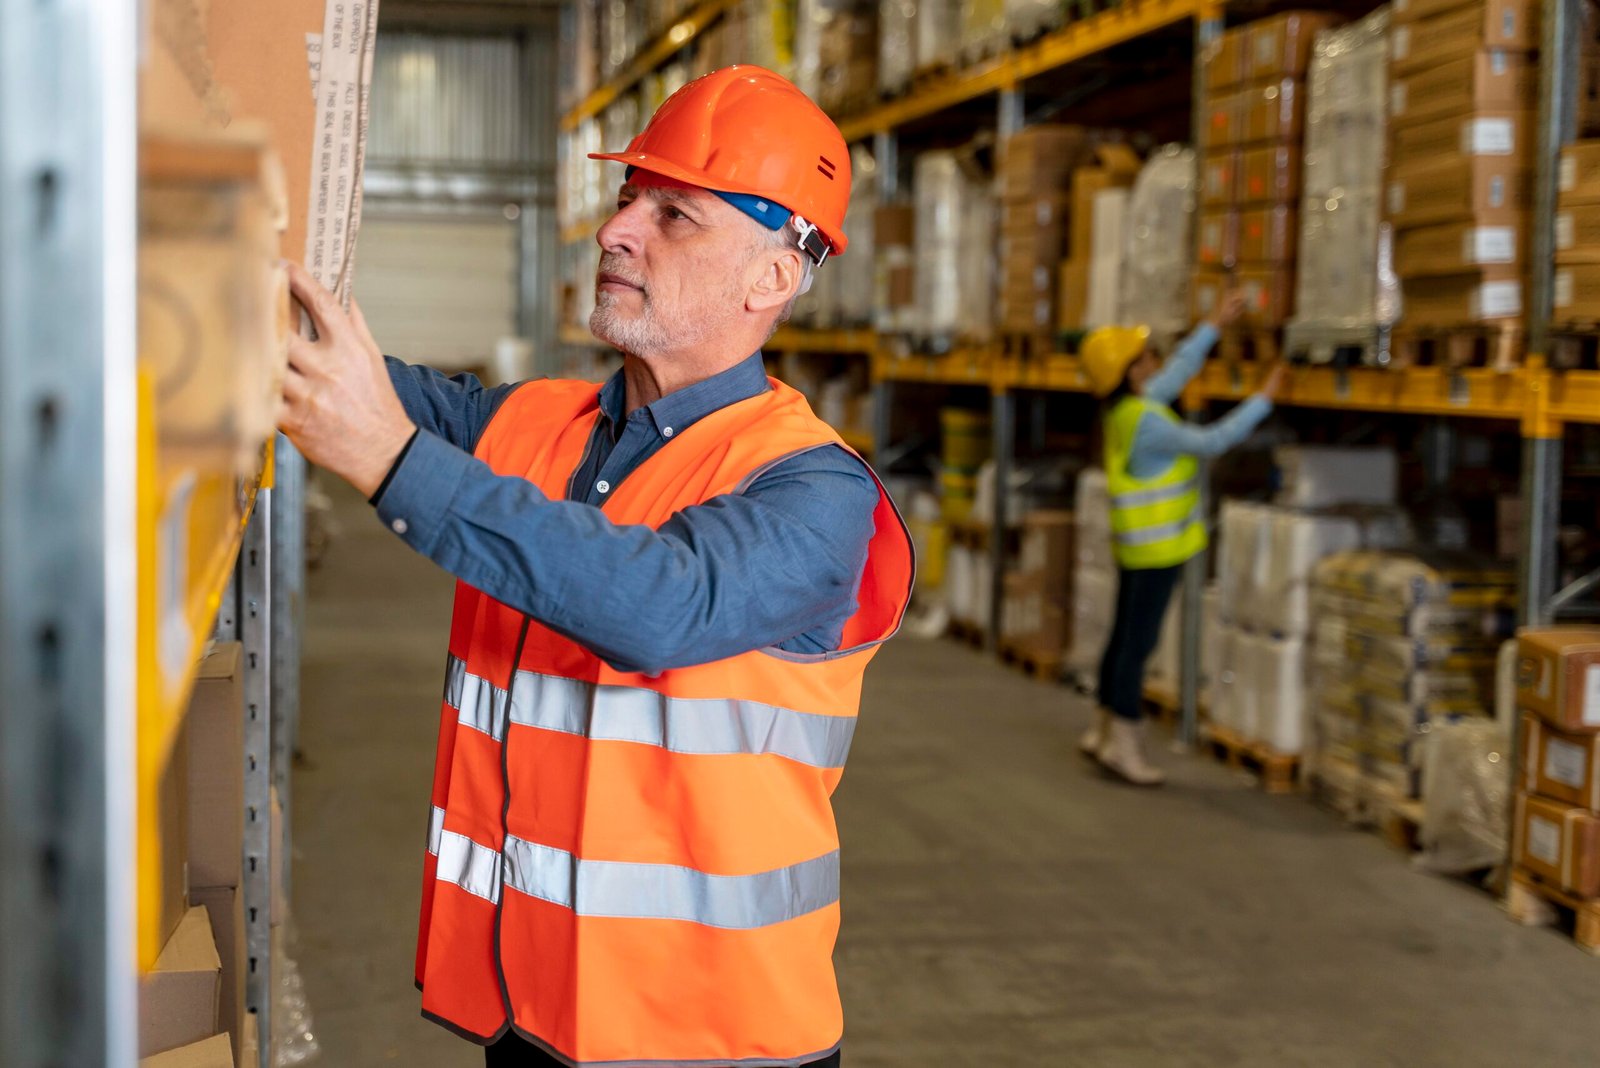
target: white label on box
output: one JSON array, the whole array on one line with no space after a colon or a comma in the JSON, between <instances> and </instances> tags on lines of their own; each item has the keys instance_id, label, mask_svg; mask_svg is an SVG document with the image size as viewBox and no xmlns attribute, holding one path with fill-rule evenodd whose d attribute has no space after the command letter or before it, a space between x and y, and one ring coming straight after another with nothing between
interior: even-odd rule
<instances>
[{"instance_id":1,"label":"white label on box","mask_svg":"<svg viewBox=\"0 0 1600 1068\"><path fill-rule=\"evenodd\" d=\"M1553 305L1557 308L1569 308L1573 302L1573 279L1570 270L1557 270L1554 275L1553 286ZM1591 672L1595 669L1591 668Z\"/></svg>"},{"instance_id":2,"label":"white label on box","mask_svg":"<svg viewBox=\"0 0 1600 1068\"><path fill-rule=\"evenodd\" d=\"M1498 77L1506 74L1508 69L1508 65L1505 51L1490 51L1490 62L1491 74Z\"/></svg>"},{"instance_id":3,"label":"white label on box","mask_svg":"<svg viewBox=\"0 0 1600 1068\"><path fill-rule=\"evenodd\" d=\"M1398 215L1404 212L1406 201L1405 187L1402 182L1391 182L1388 189L1388 207L1391 215Z\"/></svg>"},{"instance_id":4,"label":"white label on box","mask_svg":"<svg viewBox=\"0 0 1600 1068\"><path fill-rule=\"evenodd\" d=\"M1404 60L1409 56L1411 35L1411 28L1407 26L1402 26L1394 29L1391 40L1391 44L1394 60Z\"/></svg>"},{"instance_id":5,"label":"white label on box","mask_svg":"<svg viewBox=\"0 0 1600 1068\"><path fill-rule=\"evenodd\" d=\"M1547 741L1543 773L1545 777L1575 789L1582 789L1585 775L1585 750L1580 746L1552 737Z\"/></svg>"},{"instance_id":6,"label":"white label on box","mask_svg":"<svg viewBox=\"0 0 1600 1068\"><path fill-rule=\"evenodd\" d=\"M1514 38L1516 34L1516 15L1514 10L1508 9L1502 13L1502 36L1507 40Z\"/></svg>"},{"instance_id":7,"label":"white label on box","mask_svg":"<svg viewBox=\"0 0 1600 1068\"><path fill-rule=\"evenodd\" d=\"M1259 68L1268 68L1277 66L1277 37L1272 34L1262 34L1256 37L1256 46L1255 65Z\"/></svg>"},{"instance_id":8,"label":"white label on box","mask_svg":"<svg viewBox=\"0 0 1600 1068\"><path fill-rule=\"evenodd\" d=\"M1403 82L1398 82L1391 87L1390 110L1392 115L1399 116L1404 113L1407 101L1407 85Z\"/></svg>"},{"instance_id":9,"label":"white label on box","mask_svg":"<svg viewBox=\"0 0 1600 1068\"><path fill-rule=\"evenodd\" d=\"M1511 227L1480 227L1467 230L1464 239L1463 259L1467 263L1476 265L1491 264L1507 264L1515 261L1515 230Z\"/></svg>"},{"instance_id":10,"label":"white label on box","mask_svg":"<svg viewBox=\"0 0 1600 1068\"><path fill-rule=\"evenodd\" d=\"M1551 865L1558 865L1560 857L1561 833L1558 825L1538 816L1530 816L1528 821L1527 850L1530 855Z\"/></svg>"},{"instance_id":11,"label":"white label on box","mask_svg":"<svg viewBox=\"0 0 1600 1068\"><path fill-rule=\"evenodd\" d=\"M1462 153L1470 155L1510 156L1514 151L1514 125L1511 119L1493 119L1479 118L1464 123L1462 130Z\"/></svg>"},{"instance_id":12,"label":"white label on box","mask_svg":"<svg viewBox=\"0 0 1600 1068\"><path fill-rule=\"evenodd\" d=\"M1555 219L1555 243L1558 250L1571 249L1575 244L1575 224L1573 214L1569 212L1560 212Z\"/></svg>"},{"instance_id":13,"label":"white label on box","mask_svg":"<svg viewBox=\"0 0 1600 1068\"><path fill-rule=\"evenodd\" d=\"M1050 289L1051 273L1050 269L1042 266L1035 266L1033 276L1034 287L1036 291L1044 291Z\"/></svg>"},{"instance_id":14,"label":"white label on box","mask_svg":"<svg viewBox=\"0 0 1600 1068\"><path fill-rule=\"evenodd\" d=\"M1410 9L1410 0L1395 0L1393 7L1394 12L1398 14L1404 14Z\"/></svg>"},{"instance_id":15,"label":"white label on box","mask_svg":"<svg viewBox=\"0 0 1600 1068\"><path fill-rule=\"evenodd\" d=\"M1506 186L1505 179L1499 175L1491 179L1488 196L1490 206L1496 208L1503 207L1506 200Z\"/></svg>"},{"instance_id":16,"label":"white label on box","mask_svg":"<svg viewBox=\"0 0 1600 1068\"><path fill-rule=\"evenodd\" d=\"M1582 721L1585 726L1600 726L1600 665L1592 665L1586 668L1584 700L1582 707Z\"/></svg>"},{"instance_id":17,"label":"white label on box","mask_svg":"<svg viewBox=\"0 0 1600 1068\"><path fill-rule=\"evenodd\" d=\"M1569 192L1576 188L1577 182L1577 171L1575 158L1568 156L1563 156L1560 162L1559 173L1559 185L1560 191Z\"/></svg>"},{"instance_id":18,"label":"white label on box","mask_svg":"<svg viewBox=\"0 0 1600 1068\"><path fill-rule=\"evenodd\" d=\"M1521 287L1519 282L1513 281L1484 283L1473 296L1473 305L1474 317L1478 319L1491 319L1515 316L1521 313Z\"/></svg>"}]
</instances>

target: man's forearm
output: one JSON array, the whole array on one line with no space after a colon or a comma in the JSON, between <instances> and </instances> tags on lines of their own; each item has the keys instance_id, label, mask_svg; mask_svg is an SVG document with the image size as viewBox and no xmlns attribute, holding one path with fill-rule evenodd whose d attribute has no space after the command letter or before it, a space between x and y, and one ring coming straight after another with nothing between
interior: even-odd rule
<instances>
[{"instance_id":1,"label":"man's forearm","mask_svg":"<svg viewBox=\"0 0 1600 1068\"><path fill-rule=\"evenodd\" d=\"M484 428L507 396L517 387L513 383L488 388L475 376L464 373L448 376L429 367L408 364L392 356L384 356L391 382L407 413L417 426L468 452L473 450Z\"/></svg>"}]
</instances>

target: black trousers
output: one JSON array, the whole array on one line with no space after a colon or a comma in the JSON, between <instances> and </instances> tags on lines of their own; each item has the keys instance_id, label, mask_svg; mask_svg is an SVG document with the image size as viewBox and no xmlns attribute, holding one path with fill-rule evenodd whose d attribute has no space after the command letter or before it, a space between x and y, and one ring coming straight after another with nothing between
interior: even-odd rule
<instances>
[{"instance_id":1,"label":"black trousers","mask_svg":"<svg viewBox=\"0 0 1600 1068\"><path fill-rule=\"evenodd\" d=\"M1113 628L1103 654L1099 676L1099 702L1119 718L1137 721L1142 717L1142 690L1145 665L1159 641L1161 628L1169 602L1184 566L1134 570L1119 568L1119 583Z\"/></svg>"},{"instance_id":2,"label":"black trousers","mask_svg":"<svg viewBox=\"0 0 1600 1068\"><path fill-rule=\"evenodd\" d=\"M508 1034L485 1050L487 1068L562 1068L561 1062L539 1048L512 1033ZM812 1063L808 1068L841 1068L841 1054L836 1050L831 1056Z\"/></svg>"}]
</instances>

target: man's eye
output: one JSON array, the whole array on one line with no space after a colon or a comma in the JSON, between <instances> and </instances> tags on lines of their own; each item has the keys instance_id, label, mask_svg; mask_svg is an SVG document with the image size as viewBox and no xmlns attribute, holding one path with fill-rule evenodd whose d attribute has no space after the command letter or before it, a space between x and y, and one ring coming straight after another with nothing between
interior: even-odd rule
<instances>
[{"instance_id":1,"label":"man's eye","mask_svg":"<svg viewBox=\"0 0 1600 1068\"><path fill-rule=\"evenodd\" d=\"M663 208L663 212L666 217L674 220L685 219L689 218L685 214L675 207L668 205Z\"/></svg>"}]
</instances>

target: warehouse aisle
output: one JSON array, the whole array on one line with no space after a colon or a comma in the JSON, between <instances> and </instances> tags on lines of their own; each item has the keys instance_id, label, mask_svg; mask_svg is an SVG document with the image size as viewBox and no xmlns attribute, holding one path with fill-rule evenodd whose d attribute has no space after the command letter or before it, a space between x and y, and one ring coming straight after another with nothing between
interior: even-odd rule
<instances>
[{"instance_id":1,"label":"warehouse aisle","mask_svg":"<svg viewBox=\"0 0 1600 1068\"><path fill-rule=\"evenodd\" d=\"M1600 1037L1591 997L1598 966L1555 933L1514 928L1482 894L1411 870L1376 837L1347 832L1302 800L1265 798L1213 764L1167 756L1175 781L1165 792L1138 793L1095 776L1070 750L1088 709L1058 688L1036 684L948 643L903 639L888 646L869 675L863 719L838 803L845 845L845 933L838 953L848 1012L847 1063L854 1068L1011 1065L1162 1066L1590 1065ZM337 514L342 530L311 586L305 653L303 745L307 760L295 777L294 905L304 972L326 1065L347 1068L394 1064L463 1067L483 1063L474 1049L419 1017L411 975L421 854L451 583L382 530L351 491L339 492Z\"/></svg>"}]
</instances>

